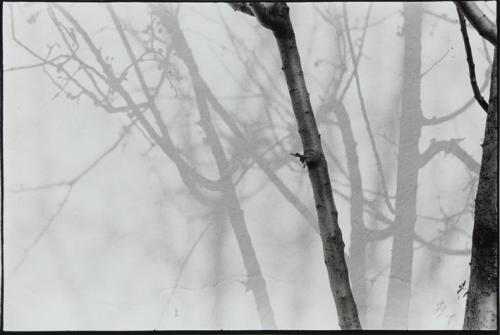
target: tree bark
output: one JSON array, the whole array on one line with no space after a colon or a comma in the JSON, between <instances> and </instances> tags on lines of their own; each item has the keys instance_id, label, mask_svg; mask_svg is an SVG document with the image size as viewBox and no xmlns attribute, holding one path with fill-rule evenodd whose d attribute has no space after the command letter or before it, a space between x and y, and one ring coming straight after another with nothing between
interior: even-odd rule
<instances>
[{"instance_id":1,"label":"tree bark","mask_svg":"<svg viewBox=\"0 0 500 335\"><path fill-rule=\"evenodd\" d=\"M319 131L316 124L303 74L293 28L289 15L289 7L284 3L277 3L270 5L265 5L261 3L249 3L249 7L262 25L273 32L279 49L282 62L282 67L286 80L304 152L296 155L308 168L309 176L313 190L323 247L324 257L330 284L336 306L339 325L341 329L361 329L356 304L351 290L344 252L344 244L340 228L338 224L338 213L334 202L327 164L322 148Z\"/></svg>"},{"instance_id":2,"label":"tree bark","mask_svg":"<svg viewBox=\"0 0 500 335\"><path fill-rule=\"evenodd\" d=\"M495 48L493 68L492 67L489 104L484 139L482 146L483 150L478 187L475 203L475 211L472 241L472 248L471 269L463 329L468 330L497 330L497 308L498 298L497 294L498 282L498 180L498 98L497 48Z\"/></svg>"},{"instance_id":3,"label":"tree bark","mask_svg":"<svg viewBox=\"0 0 500 335\"><path fill-rule=\"evenodd\" d=\"M394 232L388 292L383 325L385 329L408 329L408 314L411 296L412 267L414 250L413 245L414 228L416 223L416 210L418 179L419 166L415 162L415 158L420 156L418 147L423 117L422 116L420 96L421 60L421 47L422 5L418 3L404 3L403 7L404 25L404 67L399 141L398 148L397 188L396 196Z\"/></svg>"}]
</instances>

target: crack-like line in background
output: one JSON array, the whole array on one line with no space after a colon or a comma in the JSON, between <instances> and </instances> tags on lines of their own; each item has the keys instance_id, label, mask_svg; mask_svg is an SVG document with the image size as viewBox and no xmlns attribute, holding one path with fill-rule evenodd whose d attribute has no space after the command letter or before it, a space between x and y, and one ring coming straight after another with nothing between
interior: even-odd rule
<instances>
[{"instance_id":1,"label":"crack-like line in background","mask_svg":"<svg viewBox=\"0 0 500 335\"><path fill-rule=\"evenodd\" d=\"M157 323L157 327L159 327L164 316L165 312L173 297L176 291L179 286L180 280L182 276L188 262L194 252L194 251L206 233L213 223L213 221L207 224L191 247L186 256L177 275L173 289L166 301L163 305Z\"/></svg>"}]
</instances>

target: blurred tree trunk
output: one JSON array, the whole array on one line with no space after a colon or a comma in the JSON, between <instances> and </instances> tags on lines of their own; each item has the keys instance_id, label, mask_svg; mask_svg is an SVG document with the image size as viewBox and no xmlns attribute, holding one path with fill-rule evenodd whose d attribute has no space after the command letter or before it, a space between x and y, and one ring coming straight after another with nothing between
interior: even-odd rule
<instances>
[{"instance_id":1,"label":"blurred tree trunk","mask_svg":"<svg viewBox=\"0 0 500 335\"><path fill-rule=\"evenodd\" d=\"M234 9L256 17L263 26L272 30L277 42L283 66L282 67L286 80L298 126L298 130L304 149L304 154L294 154L307 166L314 196L322 241L325 261L336 306L339 325L341 329L360 329L361 325L359 321L356 305L352 294L344 252L344 244L340 228L338 224L338 213L334 202L328 169L321 143L320 136L312 109L302 69L292 24L290 20L288 6L284 3L278 3L267 5L260 3L250 3L248 6L244 4L233 6Z\"/></svg>"},{"instance_id":2,"label":"blurred tree trunk","mask_svg":"<svg viewBox=\"0 0 500 335\"><path fill-rule=\"evenodd\" d=\"M345 108L344 103L336 103L335 114L340 125L340 129L344 144L350 187L350 215L351 227L349 255L349 265L352 288L358 308L358 313L361 323L366 326L367 319L368 297L366 283L366 248L368 244L367 233L364 222L363 213L364 204L361 172L360 171L358 154L356 149L357 145L352 128L350 117Z\"/></svg>"},{"instance_id":3,"label":"blurred tree trunk","mask_svg":"<svg viewBox=\"0 0 500 335\"><path fill-rule=\"evenodd\" d=\"M350 117L343 102L336 99L336 103L335 114L339 123L342 137L344 144L350 188L350 216L351 226L350 243L348 265L351 272L350 277L353 291L358 308L358 314L362 324L366 327L368 314L368 294L366 278L366 251L369 241L368 231L365 225L363 213L365 200L364 195L362 179L356 140L355 139ZM344 31L342 34L342 25L339 20L335 20L339 36L344 35L347 42L353 64L352 77L355 81L362 112L365 117L365 124L370 137L371 129L367 116L362 94L358 68L361 57L371 12L372 5L369 6L365 19L362 35L361 34L357 55L355 52L350 30L348 10L345 3L343 3L343 13ZM372 145L373 152L377 158L376 146ZM345 95L341 94L340 98L342 101ZM342 42L338 40L339 47ZM347 66L345 60L343 65Z\"/></svg>"},{"instance_id":4,"label":"blurred tree trunk","mask_svg":"<svg viewBox=\"0 0 500 335\"><path fill-rule=\"evenodd\" d=\"M363 216L363 194L361 177L358 158L356 150L356 143L352 135L352 129L349 128L349 133L342 132L346 148L347 162L350 179L351 191L351 201L350 211L351 221L351 239L349 251L352 287L358 306L359 317L366 326L367 319L368 299L366 283L366 257L365 253L368 242ZM341 113L337 111L337 115L343 114L348 117L347 113L344 109Z\"/></svg>"},{"instance_id":5,"label":"blurred tree trunk","mask_svg":"<svg viewBox=\"0 0 500 335\"><path fill-rule=\"evenodd\" d=\"M475 204L474 229L473 227L471 269L463 329L468 330L492 330L497 329L497 319L498 259L498 139L498 95L497 50L495 47L494 60L491 76L491 84L484 139L482 146L483 150L478 187Z\"/></svg>"},{"instance_id":6,"label":"blurred tree trunk","mask_svg":"<svg viewBox=\"0 0 500 335\"><path fill-rule=\"evenodd\" d=\"M171 33L172 45L178 56L183 61L187 68L192 82L196 103L200 116L199 124L207 135L206 139L214 158L220 178L219 182L221 194L220 204L225 210L234 231L247 273L247 279L244 283L247 291L251 291L255 298L258 315L263 329L276 329L277 327L266 284L251 238L232 178L229 162L216 130L212 122L209 108L207 91L204 86L204 81L200 74L196 63L187 42L177 21L177 17L160 7L153 7L155 13L159 16L161 24Z\"/></svg>"},{"instance_id":7,"label":"blurred tree trunk","mask_svg":"<svg viewBox=\"0 0 500 335\"><path fill-rule=\"evenodd\" d=\"M416 210L418 179L419 165L414 163L419 155L419 141L421 130L422 115L420 98L421 72L421 47L422 5L418 3L403 3L404 29L404 52L402 100L401 107L400 131L398 147L397 188L395 207L395 215L393 243L388 291L383 325L385 329L408 329L408 314L411 296L412 268L414 250L413 245L414 228L416 223Z\"/></svg>"}]
</instances>

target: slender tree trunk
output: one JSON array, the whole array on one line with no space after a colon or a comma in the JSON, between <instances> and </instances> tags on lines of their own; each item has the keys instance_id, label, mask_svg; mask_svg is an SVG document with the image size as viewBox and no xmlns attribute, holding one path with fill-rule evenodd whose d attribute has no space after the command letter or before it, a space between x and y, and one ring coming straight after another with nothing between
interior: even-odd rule
<instances>
[{"instance_id":1,"label":"slender tree trunk","mask_svg":"<svg viewBox=\"0 0 500 335\"><path fill-rule=\"evenodd\" d=\"M277 42L282 62L282 69L285 75L300 136L304 150L304 154L296 154L303 163L307 165L314 196L325 260L331 288L335 300L339 325L341 329L360 329L361 325L359 321L357 309L351 290L344 252L344 244L340 228L338 224L338 213L334 202L327 164L322 147L320 137L311 105L303 74L293 28L290 19L288 6L284 3L278 3L270 6L259 3L250 3L249 8L263 26L272 30Z\"/></svg>"},{"instance_id":2,"label":"slender tree trunk","mask_svg":"<svg viewBox=\"0 0 500 335\"><path fill-rule=\"evenodd\" d=\"M334 88L326 104L322 106L318 109L318 113L329 111L333 111L338 122L340 132L343 142L346 161L346 176L349 180L350 190L350 227L351 225L349 256L347 260L347 264L350 271L350 279L353 293L358 310L358 315L361 323L364 327L368 326L367 320L368 300L367 284L366 279L366 249L368 241L367 230L364 223L363 211L364 209L364 201L362 181L356 142L349 113L346 109L343 100L345 95L340 93L340 99L338 96L338 88L344 77L347 71L347 66L333 83ZM337 36L337 47L341 49L342 40L349 37L345 37L344 33L349 34L346 12L344 12L345 27L341 24L340 19L334 17L333 22ZM355 68L358 65L359 59L363 46L370 13L370 9L366 16L357 59L352 49L350 49ZM343 59L342 66L346 66L345 56L340 53L338 56ZM352 82L349 78L348 83ZM355 77L353 73L351 78Z\"/></svg>"},{"instance_id":3,"label":"slender tree trunk","mask_svg":"<svg viewBox=\"0 0 500 335\"><path fill-rule=\"evenodd\" d=\"M231 178L231 173L228 160L212 122L208 104L208 96L196 63L182 32L179 28L176 18L160 15L160 19L163 25L169 29L172 39L172 44L178 55L186 65L194 88L196 102L200 115L200 125L203 129L207 137L207 141L214 157L220 178L222 198L221 203L226 211L234 231L247 273L246 289L253 292L256 303L257 310L263 329L276 329L277 326L267 290L267 286L255 252L236 191Z\"/></svg>"},{"instance_id":4,"label":"slender tree trunk","mask_svg":"<svg viewBox=\"0 0 500 335\"><path fill-rule=\"evenodd\" d=\"M497 49L495 48L493 68L492 69L490 94L483 146L483 150L478 187L475 205L474 228L473 227L471 269L463 330L497 330L498 278L498 177L498 96Z\"/></svg>"},{"instance_id":5,"label":"slender tree trunk","mask_svg":"<svg viewBox=\"0 0 500 335\"><path fill-rule=\"evenodd\" d=\"M395 218L393 244L387 300L383 324L385 329L408 329L408 314L411 296L413 253L413 238L416 221L416 208L419 165L415 163L420 154L418 148L421 131L422 114L420 97L421 47L422 4L418 3L404 3L403 7L404 23L404 69L399 141L398 151L397 188L395 207Z\"/></svg>"},{"instance_id":6,"label":"slender tree trunk","mask_svg":"<svg viewBox=\"0 0 500 335\"><path fill-rule=\"evenodd\" d=\"M366 328L367 322L367 292L365 275L366 269L366 258L367 234L364 223L363 212L363 205L364 201L363 197L362 180L359 164L359 160L356 148L357 146L354 136L349 115L343 103L337 103L334 109L339 123L344 145L347 164L347 170L349 175L350 191L350 209L351 235L349 253L350 257L348 262L353 292L358 309L358 314L361 322Z\"/></svg>"},{"instance_id":7,"label":"slender tree trunk","mask_svg":"<svg viewBox=\"0 0 500 335\"><path fill-rule=\"evenodd\" d=\"M212 250L213 262L214 267L212 271L212 276L215 278L224 278L225 271L227 267L224 263L225 253L223 247L229 234L227 233L225 225L227 220L224 209L218 209L213 212L214 227L212 229L216 230L214 233L214 246ZM223 313L222 312L224 307L228 303L225 292L217 289L215 292L215 299L212 316L216 328L221 328L224 320L222 317Z\"/></svg>"},{"instance_id":8,"label":"slender tree trunk","mask_svg":"<svg viewBox=\"0 0 500 335\"><path fill-rule=\"evenodd\" d=\"M275 33L283 64L283 68L288 86L299 131L304 150L303 160L307 163L311 183L313 190L323 246L325 261L329 275L331 288L335 299L340 328L345 329L357 329L361 328L357 313L356 305L350 287L348 273L344 255L344 244L338 222L338 213L334 202L327 164L323 152L319 133L316 124L304 79L294 35L293 29L290 22L289 29L289 34L280 35Z\"/></svg>"},{"instance_id":9,"label":"slender tree trunk","mask_svg":"<svg viewBox=\"0 0 500 335\"><path fill-rule=\"evenodd\" d=\"M183 54L189 58L185 60L194 85L195 97L198 101L198 107L200 111L200 124L206 133L209 144L216 161L217 168L219 172L220 178L222 197L221 203L225 208L234 231L247 273L247 280L245 284L247 289L253 292L256 303L257 310L263 329L276 329L277 326L267 290L267 286L254 249L237 194L231 178L231 173L228 161L212 123L205 94L201 89L201 79L195 63L190 54L189 55Z\"/></svg>"}]
</instances>

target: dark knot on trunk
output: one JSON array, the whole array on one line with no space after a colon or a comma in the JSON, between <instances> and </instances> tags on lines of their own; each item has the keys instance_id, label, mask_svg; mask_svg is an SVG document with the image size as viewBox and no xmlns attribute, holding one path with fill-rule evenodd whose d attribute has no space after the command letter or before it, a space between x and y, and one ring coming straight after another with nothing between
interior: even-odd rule
<instances>
[{"instance_id":1,"label":"dark knot on trunk","mask_svg":"<svg viewBox=\"0 0 500 335\"><path fill-rule=\"evenodd\" d=\"M303 167L308 166L308 167L312 167L318 164L321 159L321 153L311 149L307 149L304 153L305 154L295 153L294 153L289 154L295 157L298 157L300 161L303 165Z\"/></svg>"}]
</instances>

